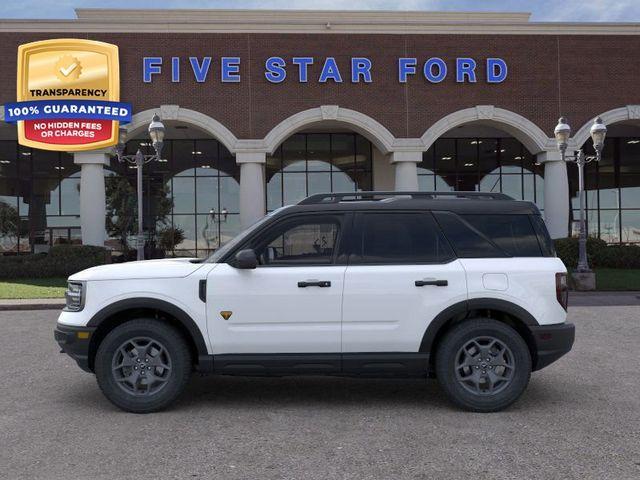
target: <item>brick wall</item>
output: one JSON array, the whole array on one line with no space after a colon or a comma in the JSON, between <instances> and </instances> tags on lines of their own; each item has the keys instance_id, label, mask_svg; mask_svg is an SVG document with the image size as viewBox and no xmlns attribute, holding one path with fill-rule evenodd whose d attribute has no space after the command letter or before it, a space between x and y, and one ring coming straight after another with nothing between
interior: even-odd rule
<instances>
[{"instance_id":1,"label":"brick wall","mask_svg":"<svg viewBox=\"0 0 640 480\"><path fill-rule=\"evenodd\" d=\"M121 80L121 99L132 103L136 112L163 104L175 104L205 113L221 122L239 138L261 138L280 121L297 112L324 104L335 104L367 114L383 124L397 137L418 137L433 123L448 113L479 104L490 104L516 112L534 122L550 135L560 114L567 115L576 130L596 114L629 104L640 104L640 36L458 35L224 34L113 34L72 35L117 44L120 48ZM15 101L17 48L19 44L37 40L70 36L66 34L1 33L0 38L0 56L3 60L0 72L0 102ZM457 84L452 66L456 56L470 56L482 67L487 57L502 57L509 63L509 77L501 84L485 84L483 67L479 68L477 84ZM449 75L441 84L429 84L419 73L402 85L397 78L397 57L417 57L421 62L434 55L445 59L450 68ZM273 54L289 59L293 56L315 56L308 83L298 84L297 72L290 65L285 83L271 84L264 78L264 60ZM349 59L353 56L369 57L373 63L373 82L353 84L349 81ZM220 83L220 56L240 56L241 83ZM336 56L344 80L342 84L316 82L325 56ZM164 73L149 84L142 83L142 60L143 56L164 56ZM188 56L214 57L206 83L196 83L188 63ZM170 83L170 59L174 55L182 58L181 83Z\"/></svg>"}]
</instances>

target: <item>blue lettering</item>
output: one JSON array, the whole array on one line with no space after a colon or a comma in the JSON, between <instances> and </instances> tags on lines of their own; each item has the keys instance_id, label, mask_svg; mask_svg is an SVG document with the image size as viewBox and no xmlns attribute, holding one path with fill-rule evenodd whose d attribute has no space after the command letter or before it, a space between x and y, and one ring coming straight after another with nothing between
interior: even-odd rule
<instances>
[{"instance_id":1,"label":"blue lettering","mask_svg":"<svg viewBox=\"0 0 640 480\"><path fill-rule=\"evenodd\" d=\"M205 82L210 67L211 61L211 57L204 57L202 63L203 64L199 64L197 57L189 57L190 63L197 83L201 83Z\"/></svg>"},{"instance_id":2,"label":"blue lettering","mask_svg":"<svg viewBox=\"0 0 640 480\"><path fill-rule=\"evenodd\" d=\"M280 83L285 80L286 76L286 71L285 69L286 63L283 58L279 57L271 57L266 60L265 65L266 71L265 76L268 81L272 83Z\"/></svg>"},{"instance_id":3,"label":"blue lettering","mask_svg":"<svg viewBox=\"0 0 640 480\"><path fill-rule=\"evenodd\" d=\"M294 65L298 65L299 71L299 82L303 83L307 83L308 79L308 66L314 63L313 58L311 57L295 57L291 60Z\"/></svg>"},{"instance_id":4,"label":"blue lettering","mask_svg":"<svg viewBox=\"0 0 640 480\"><path fill-rule=\"evenodd\" d=\"M415 58L399 58L398 63L398 77L400 83L407 83L407 75L413 75L416 73L416 69L417 59Z\"/></svg>"},{"instance_id":5,"label":"blue lettering","mask_svg":"<svg viewBox=\"0 0 640 480\"><path fill-rule=\"evenodd\" d=\"M327 57L324 64L320 75L319 82L324 84L329 79L333 80L337 83L342 83L342 79L336 61L334 57Z\"/></svg>"},{"instance_id":6,"label":"blue lettering","mask_svg":"<svg viewBox=\"0 0 640 480\"><path fill-rule=\"evenodd\" d=\"M465 76L467 77L469 82L474 83L476 82L476 73L475 75L476 62L471 58L456 58L456 82L461 83L465 83Z\"/></svg>"},{"instance_id":7,"label":"blue lettering","mask_svg":"<svg viewBox=\"0 0 640 480\"><path fill-rule=\"evenodd\" d=\"M355 57L351 59L351 83L359 83L361 77L363 77L365 83L372 83L371 70L372 63L370 59L362 57Z\"/></svg>"},{"instance_id":8,"label":"blue lettering","mask_svg":"<svg viewBox=\"0 0 640 480\"><path fill-rule=\"evenodd\" d=\"M172 73L171 80L174 84L180 82L180 61L179 57L172 57Z\"/></svg>"},{"instance_id":9,"label":"blue lettering","mask_svg":"<svg viewBox=\"0 0 640 480\"><path fill-rule=\"evenodd\" d=\"M487 83L501 83L506 79L508 71L507 63L503 59L499 58L487 58Z\"/></svg>"},{"instance_id":10,"label":"blue lettering","mask_svg":"<svg viewBox=\"0 0 640 480\"><path fill-rule=\"evenodd\" d=\"M152 83L152 75L159 74L161 73L162 57L143 57L143 83Z\"/></svg>"},{"instance_id":11,"label":"blue lettering","mask_svg":"<svg viewBox=\"0 0 640 480\"><path fill-rule=\"evenodd\" d=\"M221 57L221 81L224 83L237 83L241 80L239 72L240 62L240 57Z\"/></svg>"},{"instance_id":12,"label":"blue lettering","mask_svg":"<svg viewBox=\"0 0 640 480\"><path fill-rule=\"evenodd\" d=\"M434 83L438 83L444 80L447 74L447 68L446 64L442 59L437 57L432 58L428 59L424 66L423 72L425 77L429 82ZM433 73L434 67L437 67L439 73L435 74Z\"/></svg>"}]
</instances>

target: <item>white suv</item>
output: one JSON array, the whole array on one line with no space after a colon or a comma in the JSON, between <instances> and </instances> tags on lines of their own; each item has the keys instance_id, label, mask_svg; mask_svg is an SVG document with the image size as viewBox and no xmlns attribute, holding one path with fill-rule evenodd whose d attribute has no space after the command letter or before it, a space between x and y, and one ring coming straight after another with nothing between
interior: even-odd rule
<instances>
[{"instance_id":1,"label":"white suv","mask_svg":"<svg viewBox=\"0 0 640 480\"><path fill-rule=\"evenodd\" d=\"M462 408L482 412L501 410L515 401L526 388L531 372L545 367L572 349L575 326L566 322L567 295L566 268L556 255L537 207L529 202L515 201L505 195L462 192L434 193L361 192L345 194L320 194L275 211L233 239L207 259L170 259L100 266L70 276L66 307L59 317L54 338L84 371L95 372L99 386L110 401L128 412L151 412L167 406L183 391L192 371L229 375L320 375L411 377L435 376L450 399Z\"/></svg>"}]
</instances>

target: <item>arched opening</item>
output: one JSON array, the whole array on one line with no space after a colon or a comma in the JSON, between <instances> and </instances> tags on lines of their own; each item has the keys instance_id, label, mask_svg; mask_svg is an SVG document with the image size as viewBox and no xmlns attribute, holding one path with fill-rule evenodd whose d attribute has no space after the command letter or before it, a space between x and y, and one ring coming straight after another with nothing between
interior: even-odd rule
<instances>
[{"instance_id":1,"label":"arched opening","mask_svg":"<svg viewBox=\"0 0 640 480\"><path fill-rule=\"evenodd\" d=\"M144 227L149 257L167 255L203 257L237 234L240 229L239 210L239 192L240 170L235 158L222 142L199 127L176 120L163 120L166 128L165 141L162 152L162 160L149 162L143 166L143 191ZM107 220L108 239L106 245L120 251L125 241L131 249L134 245L135 218L136 206L135 199L128 199L123 190L135 196L136 180L136 165L120 163L114 158L109 169L105 169L107 212L112 221ZM153 150L144 127L133 130L125 150L125 154L134 154L139 147L146 154L151 154ZM128 212L127 222L119 221L118 209Z\"/></svg>"},{"instance_id":2,"label":"arched opening","mask_svg":"<svg viewBox=\"0 0 640 480\"><path fill-rule=\"evenodd\" d=\"M307 128L290 136L271 154L267 156L265 168L266 194L266 207L268 212L285 205L294 204L306 197L315 193L360 191L373 189L373 170L374 154L377 150L367 138L343 127L326 125Z\"/></svg>"},{"instance_id":3,"label":"arched opening","mask_svg":"<svg viewBox=\"0 0 640 480\"><path fill-rule=\"evenodd\" d=\"M422 163L418 164L419 188L424 191L448 191L455 190L505 193L515 199L531 201L537 204L540 209L544 210L543 186L544 168L536 162L536 156L528 149L524 143L497 125L488 125L484 122L475 121L452 128L433 141L430 147L423 155Z\"/></svg>"},{"instance_id":4,"label":"arched opening","mask_svg":"<svg viewBox=\"0 0 640 480\"><path fill-rule=\"evenodd\" d=\"M73 155L66 152L54 152L18 146L15 126L3 122L0 126L0 254L13 254L37 252L46 252L53 245L81 242L79 202L79 183L80 167L73 162Z\"/></svg>"},{"instance_id":5,"label":"arched opening","mask_svg":"<svg viewBox=\"0 0 640 480\"><path fill-rule=\"evenodd\" d=\"M585 186L587 231L590 236L597 237L609 243L640 244L640 119L627 119L607 125L608 130L601 161L589 163L585 168ZM572 235L577 235L579 228L578 222L579 216L578 175L576 165L568 164L568 173L571 207L570 214ZM590 137L581 145L586 155L592 155L594 151ZM576 133L576 140L580 141L583 137Z\"/></svg>"}]
</instances>

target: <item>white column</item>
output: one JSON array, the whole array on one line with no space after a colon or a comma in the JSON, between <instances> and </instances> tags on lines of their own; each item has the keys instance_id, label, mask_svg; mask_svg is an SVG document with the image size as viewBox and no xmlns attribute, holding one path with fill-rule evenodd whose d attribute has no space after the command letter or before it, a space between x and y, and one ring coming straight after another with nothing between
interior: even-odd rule
<instances>
[{"instance_id":1,"label":"white column","mask_svg":"<svg viewBox=\"0 0 640 480\"><path fill-rule=\"evenodd\" d=\"M569 210L569 191L566 162L562 161L560 153L555 151L550 151L537 154L537 161L544 164L544 215L546 226L552 238L564 238L568 236Z\"/></svg>"},{"instance_id":2,"label":"white column","mask_svg":"<svg viewBox=\"0 0 640 480\"><path fill-rule=\"evenodd\" d=\"M263 152L238 152L236 155L236 161L240 166L240 219L242 228L246 228L264 216L266 212L265 203L265 192L264 165L266 161L266 154Z\"/></svg>"},{"instance_id":3,"label":"white column","mask_svg":"<svg viewBox=\"0 0 640 480\"><path fill-rule=\"evenodd\" d=\"M417 164L422 161L422 151L400 151L391 153L391 164L393 164L395 168L395 191L418 191L418 183Z\"/></svg>"},{"instance_id":4,"label":"white column","mask_svg":"<svg viewBox=\"0 0 640 480\"><path fill-rule=\"evenodd\" d=\"M109 165L109 155L103 150L98 151L80 152L74 153L74 163L81 165L80 196L80 216L82 241L83 245L89 245L104 246L105 238L105 229L106 209L105 186L103 166Z\"/></svg>"}]
</instances>

